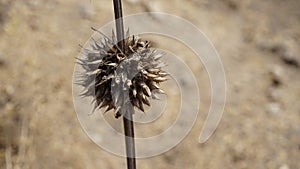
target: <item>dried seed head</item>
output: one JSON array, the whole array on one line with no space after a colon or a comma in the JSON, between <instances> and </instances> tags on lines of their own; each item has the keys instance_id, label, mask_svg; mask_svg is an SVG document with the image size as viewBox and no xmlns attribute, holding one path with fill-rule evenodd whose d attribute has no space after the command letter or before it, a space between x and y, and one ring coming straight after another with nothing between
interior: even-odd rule
<instances>
[{"instance_id":1,"label":"dried seed head","mask_svg":"<svg viewBox=\"0 0 300 169\"><path fill-rule=\"evenodd\" d=\"M77 58L78 62L86 72L80 75L81 79L78 83L86 88L82 93L82 96L93 96L97 104L97 108L106 108L106 112L114 108L116 118L120 117L130 106L136 107L144 112L144 104L150 106L149 98L158 99L156 93L161 94L165 92L159 88L159 83L167 80L168 73L160 69L165 65L159 59L164 55L162 53L150 48L150 44L149 41L144 41L136 36L130 36L127 30L127 37L125 40L125 48L123 53L116 44L116 38L113 31L112 38L109 38L100 32L103 37L98 41L92 39L91 49L83 49L83 58Z\"/></svg>"}]
</instances>

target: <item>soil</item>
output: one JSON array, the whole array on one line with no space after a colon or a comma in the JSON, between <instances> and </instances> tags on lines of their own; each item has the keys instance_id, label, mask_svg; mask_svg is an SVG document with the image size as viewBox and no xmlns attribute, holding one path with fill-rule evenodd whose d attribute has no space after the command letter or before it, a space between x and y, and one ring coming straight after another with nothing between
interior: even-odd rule
<instances>
[{"instance_id":1,"label":"soil","mask_svg":"<svg viewBox=\"0 0 300 169\"><path fill-rule=\"evenodd\" d=\"M300 90L300 0L267 0L263 1L255 0L173 0L171 5L167 0L123 0L124 16L141 12L158 11L177 15L190 21L206 34L215 46L222 60L225 71L227 84L227 98L223 118L216 132L205 144L198 143L199 134L209 108L210 98L208 76L201 63L195 64L183 45L175 45L168 39L159 40L154 37L150 38L156 46L174 49L174 52L182 52L182 57L199 78L201 98L199 118L188 136L178 145L166 153L155 157L137 160L138 169L162 168L215 169L266 169L300 169L300 106L299 102ZM93 32L89 27L99 27L113 20L112 2L108 0L84 0L30 0L26 1L10 0L0 0L0 168L13 169L80 169L84 168L89 169L103 168L107 169L126 168L126 159L107 153L92 142L82 129L76 115L72 100L72 76L75 63L74 57L78 56L80 48L77 44L84 44ZM145 134L161 132L160 125L151 128L143 127ZM161 127L170 124L176 115L169 118L164 118ZM172 90L166 89L171 96ZM137 135L143 133L137 129ZM120 119L113 123L121 123Z\"/></svg>"}]
</instances>

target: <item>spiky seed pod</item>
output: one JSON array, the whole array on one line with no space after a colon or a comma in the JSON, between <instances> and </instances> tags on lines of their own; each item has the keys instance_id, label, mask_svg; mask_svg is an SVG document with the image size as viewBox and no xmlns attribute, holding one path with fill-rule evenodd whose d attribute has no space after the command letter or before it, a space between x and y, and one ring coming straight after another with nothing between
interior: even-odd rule
<instances>
[{"instance_id":1,"label":"spiky seed pod","mask_svg":"<svg viewBox=\"0 0 300 169\"><path fill-rule=\"evenodd\" d=\"M165 93L159 88L159 83L167 80L168 73L161 69L165 64L159 59L164 55L162 53L150 48L150 44L149 41L144 41L136 36L129 36L129 31L127 31L125 42L125 48L123 53L116 43L116 38L112 30L112 37L109 38L100 32L94 29L103 36L99 41L92 39L91 49L83 49L83 58L77 58L78 62L86 72L80 75L81 79L77 84L84 86L85 90L82 92L82 96L93 96L97 104L97 108L106 108L106 112L114 108L116 118L120 117L130 106L136 107L144 112L144 104L150 106L149 98L158 99L158 97L154 94L160 94Z\"/></svg>"}]
</instances>

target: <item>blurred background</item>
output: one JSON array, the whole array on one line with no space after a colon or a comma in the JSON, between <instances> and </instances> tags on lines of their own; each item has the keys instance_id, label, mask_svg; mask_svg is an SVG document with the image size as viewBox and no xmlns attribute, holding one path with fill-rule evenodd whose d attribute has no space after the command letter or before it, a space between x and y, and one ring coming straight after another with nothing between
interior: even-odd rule
<instances>
[{"instance_id":1,"label":"blurred background","mask_svg":"<svg viewBox=\"0 0 300 169\"><path fill-rule=\"evenodd\" d=\"M137 161L139 169L161 168L216 169L300 169L300 163L300 46L300 0L242 0L169 0L123 0L124 15L134 14L140 12L160 11L180 16L190 21L206 34L215 46L223 62L227 80L227 99L223 118L215 134L204 144L198 144L199 134L209 108L210 100L210 86L207 73L201 63L195 64L192 58L193 53L181 44L164 37L156 38L149 36L154 45L178 52L199 78L198 81L201 98L199 119L187 137L176 147L162 155ZM96 169L103 168L107 169L126 168L125 159L111 154L101 149L89 139L82 129L77 119L72 102L72 76L75 59L80 50L79 44L84 44L93 32L89 27L99 27L113 20L112 0L105 0L0 0L0 168L11 169ZM156 132L160 131L158 126L151 128L144 127L146 133ZM164 118L162 125L170 123L175 118Z\"/></svg>"}]
</instances>

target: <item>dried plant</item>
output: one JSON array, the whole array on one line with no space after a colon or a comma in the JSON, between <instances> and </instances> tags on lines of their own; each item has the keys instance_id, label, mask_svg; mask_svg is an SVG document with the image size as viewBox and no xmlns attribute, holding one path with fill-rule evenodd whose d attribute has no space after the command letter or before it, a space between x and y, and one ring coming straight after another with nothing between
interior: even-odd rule
<instances>
[{"instance_id":1,"label":"dried plant","mask_svg":"<svg viewBox=\"0 0 300 169\"><path fill-rule=\"evenodd\" d=\"M127 31L126 35L124 52L121 51L117 44L117 40L113 31L111 39L106 36L102 37L99 41L92 39L91 50L84 49L84 58L78 58L79 62L85 70L85 71L79 84L86 87L86 90L82 92L82 96L94 96L98 108L106 108L105 112L114 109L116 118L120 117L132 105L144 112L144 105L150 106L150 102L149 98L158 99L157 94L165 93L160 88L159 83L167 80L166 76L169 74L160 69L165 65L160 59L163 55L162 53L150 48L150 42L141 40L138 36L129 36L129 31Z\"/></svg>"},{"instance_id":2,"label":"dried plant","mask_svg":"<svg viewBox=\"0 0 300 169\"><path fill-rule=\"evenodd\" d=\"M95 108L106 108L105 112L114 109L116 118L123 116L124 131L126 148L127 164L127 169L136 169L134 132L134 124L132 119L132 115L135 107L144 112L144 105L150 106L150 102L149 98L158 99L156 95L158 93L165 93L159 88L159 83L167 80L167 73L161 69L165 64L160 60L163 55L164 54L154 49L150 48L150 41L145 41L134 35L130 36L129 29L126 34L126 38L124 38L124 33L122 13L122 5L121 0L113 0L116 26L116 35L113 30L111 38L93 28L92 29L103 36L98 40L92 39L91 49L87 49L83 48L83 57L77 59L79 64L83 67L85 73L80 74L81 78L77 83L80 85L84 86L84 91L80 94L83 96L90 96L94 97L93 101L96 102Z\"/></svg>"}]
</instances>

